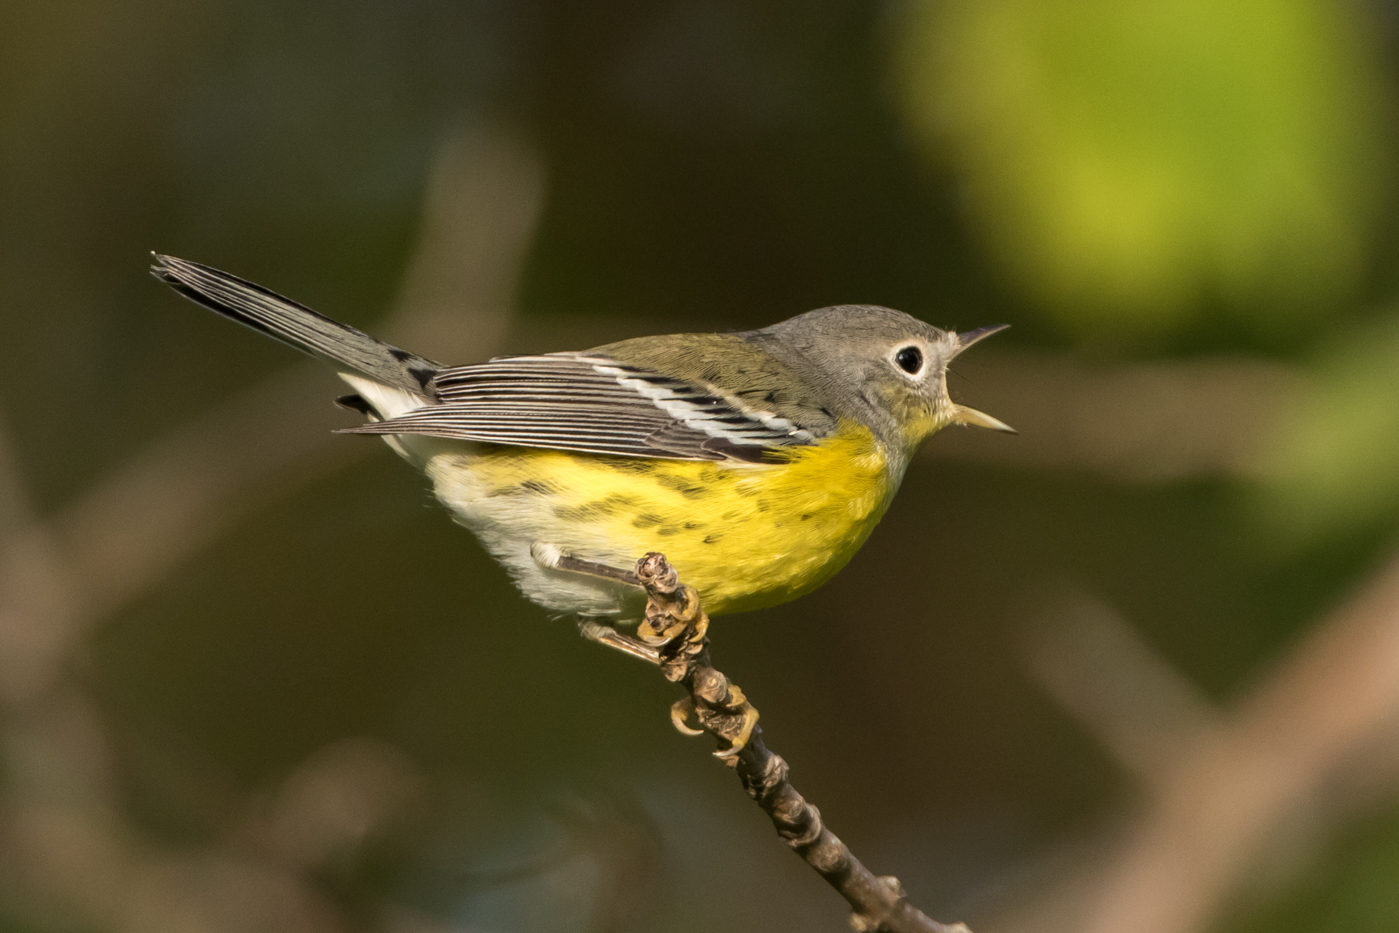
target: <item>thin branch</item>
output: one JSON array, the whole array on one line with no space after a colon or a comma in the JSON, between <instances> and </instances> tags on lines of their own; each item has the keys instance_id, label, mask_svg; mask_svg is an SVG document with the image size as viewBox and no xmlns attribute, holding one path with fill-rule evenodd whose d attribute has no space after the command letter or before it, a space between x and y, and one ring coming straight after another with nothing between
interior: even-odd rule
<instances>
[{"instance_id":1,"label":"thin branch","mask_svg":"<svg viewBox=\"0 0 1399 933\"><path fill-rule=\"evenodd\" d=\"M636 576L647 593L646 615L637 633L640 639L658 648L660 670L667 679L684 687L689 695L671 709L676 726L688 733L713 735L721 744L715 755L734 768L748 795L768 814L779 834L795 852L842 895L854 911L851 920L856 930L866 933L971 933L964 924L945 925L934 921L908 902L896 877L875 875L825 826L818 810L790 784L788 764L766 746L756 710L740 688L712 665L706 633L709 621L693 588L680 582L677 573L660 553L651 553L637 563ZM692 719L698 729L686 725Z\"/></svg>"}]
</instances>

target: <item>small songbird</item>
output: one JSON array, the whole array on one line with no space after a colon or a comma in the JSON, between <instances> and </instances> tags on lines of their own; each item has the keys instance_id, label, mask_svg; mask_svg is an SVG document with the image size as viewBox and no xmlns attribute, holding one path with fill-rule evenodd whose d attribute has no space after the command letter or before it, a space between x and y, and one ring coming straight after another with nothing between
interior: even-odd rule
<instances>
[{"instance_id":1,"label":"small songbird","mask_svg":"<svg viewBox=\"0 0 1399 933\"><path fill-rule=\"evenodd\" d=\"M946 368L957 355L1004 324L958 333L937 329L895 309L847 304L815 310L755 331L644 336L581 351L507 357L449 367L385 343L238 277L186 260L154 253L153 274L187 297L231 319L329 362L356 393L340 400L369 420L342 433L381 435L394 450L428 474L436 495L504 567L527 598L551 611L587 619L622 621L637 618L641 592L620 582L567 569L570 558L624 571L649 551L662 552L716 615L774 605L811 591L845 565L885 513L920 442L943 427L957 423L1011 432L1007 424L948 398Z\"/></svg>"}]
</instances>

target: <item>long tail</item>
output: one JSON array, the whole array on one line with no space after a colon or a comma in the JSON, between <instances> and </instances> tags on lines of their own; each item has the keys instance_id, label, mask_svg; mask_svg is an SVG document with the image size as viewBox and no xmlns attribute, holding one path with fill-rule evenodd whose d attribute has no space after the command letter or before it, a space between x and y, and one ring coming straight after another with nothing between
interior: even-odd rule
<instances>
[{"instance_id":1,"label":"long tail","mask_svg":"<svg viewBox=\"0 0 1399 933\"><path fill-rule=\"evenodd\" d=\"M440 364L375 339L352 327L342 324L262 287L216 269L176 257L153 253L152 274L186 297L222 315L299 350L324 359L378 383L421 397Z\"/></svg>"}]
</instances>

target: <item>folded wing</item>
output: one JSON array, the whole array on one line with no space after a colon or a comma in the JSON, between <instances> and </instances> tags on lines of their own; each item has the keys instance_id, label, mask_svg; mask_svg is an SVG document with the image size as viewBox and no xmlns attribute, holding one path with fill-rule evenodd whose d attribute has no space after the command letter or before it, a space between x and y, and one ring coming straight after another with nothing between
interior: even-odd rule
<instances>
[{"instance_id":1,"label":"folded wing","mask_svg":"<svg viewBox=\"0 0 1399 933\"><path fill-rule=\"evenodd\" d=\"M347 433L378 434L419 434L500 444L620 456L694 460L735 460L760 462L778 448L809 444L833 428L835 424L804 425L722 394L711 385L668 376L589 352L500 358L485 363L440 369L427 387L437 402L400 415L348 429Z\"/></svg>"}]
</instances>

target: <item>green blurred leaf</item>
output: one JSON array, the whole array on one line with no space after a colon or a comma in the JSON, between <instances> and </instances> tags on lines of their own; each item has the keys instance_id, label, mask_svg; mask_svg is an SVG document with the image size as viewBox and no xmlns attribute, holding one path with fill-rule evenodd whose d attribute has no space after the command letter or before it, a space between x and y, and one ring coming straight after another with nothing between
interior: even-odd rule
<instances>
[{"instance_id":1,"label":"green blurred leaf","mask_svg":"<svg viewBox=\"0 0 1399 933\"><path fill-rule=\"evenodd\" d=\"M1271 541L1282 546L1317 543L1345 533L1391 526L1399 519L1399 318L1398 314L1336 337L1325 345L1312 374L1294 398L1279 407L1282 416L1273 438L1265 447L1265 472L1270 478L1260 502Z\"/></svg>"},{"instance_id":2,"label":"green blurred leaf","mask_svg":"<svg viewBox=\"0 0 1399 933\"><path fill-rule=\"evenodd\" d=\"M1068 329L1150 336L1185 329L1205 305L1222 306L1260 330L1278 329L1322 314L1358 283L1371 226L1384 208L1377 192L1391 159L1383 140L1383 90L1377 58L1351 8L1312 0L1186 0L1165 4L1135 0L957 0L911 6L894 56L905 118L935 162L949 163L965 182L969 220L1027 298L1046 305Z\"/></svg>"}]
</instances>

